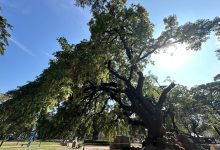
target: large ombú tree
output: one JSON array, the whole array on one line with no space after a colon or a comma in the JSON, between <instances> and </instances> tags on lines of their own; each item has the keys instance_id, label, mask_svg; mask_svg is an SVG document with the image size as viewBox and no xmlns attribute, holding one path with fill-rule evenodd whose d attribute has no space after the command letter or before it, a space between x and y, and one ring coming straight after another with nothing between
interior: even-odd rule
<instances>
[{"instance_id":1,"label":"large omb\u00fa tree","mask_svg":"<svg viewBox=\"0 0 220 150\"><path fill-rule=\"evenodd\" d=\"M166 133L163 123L163 115L162 110L168 94L176 84L172 83L156 94L152 94L153 89L157 88L153 83L150 77L143 74L144 70L151 62L151 54L158 53L173 44L188 44L188 48L192 50L199 50L203 42L207 40L211 32L219 33L220 28L219 24L220 18L216 18L212 20L198 20L194 22L189 22L183 25L179 25L175 16L171 16L164 19L165 29L157 38L153 37L153 25L149 20L147 11L141 5L133 5L126 7L124 0L114 0L112 1L103 3L102 9L93 12L93 17L89 23L91 34L91 38L83 41L76 45L70 45L65 38L60 38L59 41L63 51L55 52L55 59L50 62L50 67L43 72L36 80L37 84L35 90L31 90L29 95L28 89L24 89L22 93L19 89L12 95L14 100L19 102L16 98L22 99L22 104L26 105L30 102L35 105L30 105L32 111L35 115L40 111L42 107L45 109L60 100L72 101L73 105L79 105L80 110L84 111L86 115L90 115L107 111L105 108L109 105L118 105L123 111L123 119L127 119L129 123L142 126L148 130L146 144L153 144L159 147L157 143L158 139L162 138ZM95 111L97 105L100 109ZM109 101L115 101L110 103Z\"/></svg>"},{"instance_id":2,"label":"large omb\u00fa tree","mask_svg":"<svg viewBox=\"0 0 220 150\"><path fill-rule=\"evenodd\" d=\"M154 53L159 53L164 47L168 47L173 44L179 43L180 44L187 43L189 49L195 50L199 50L203 42L207 40L210 33L219 31L219 26L220 18L216 18L213 20L198 20L193 23L189 22L183 25L179 26L175 16L171 16L164 19L165 29L158 38L153 38L153 24L149 21L148 14L142 6L136 5L126 8L124 1L113 1L106 4L101 12L94 12L93 17L89 23L91 34L91 39L88 41L86 46L82 47L83 42L76 47L75 51L81 55L79 59L79 64L86 61L91 64L86 64L87 70L83 68L82 72L87 72L87 76L83 78L88 80L84 86L84 94L86 94L84 100L89 102L102 93L109 97L109 99L115 100L123 110L130 112L129 114L137 116L138 120L133 120L148 129L148 137L154 139L161 137L165 134L165 130L163 126L162 113L163 104L166 100L167 94L176 84L172 83L165 88L163 90L157 99L148 95L147 86L144 86L148 81L143 74L144 69L150 62L150 56ZM91 76L96 76L100 78L95 80ZM81 66L75 69L80 71Z\"/></svg>"},{"instance_id":3,"label":"large omb\u00fa tree","mask_svg":"<svg viewBox=\"0 0 220 150\"><path fill-rule=\"evenodd\" d=\"M148 143L152 145L152 142L165 135L166 131L163 125L163 119L162 109L168 93L176 85L172 83L163 89L160 94L156 97L150 95L149 87L152 86L147 77L143 75L144 68L151 62L150 56L154 53L159 53L162 49L167 48L171 45L176 44L181 44L186 43L191 50L199 50L203 42L204 42L208 39L211 32L219 33L220 25L219 27L220 18L216 18L212 20L201 19L194 22L189 22L183 25L179 25L175 16L171 16L164 19L165 28L158 38L153 38L153 25L149 20L147 11L141 5L133 5L128 8L125 5L125 1L112 1L103 6L100 12L94 12L93 17L89 23L91 34L91 39L88 41L84 41L76 46L74 51L78 58L75 68L75 73L74 78L78 77L84 80L84 97L82 101L89 103L95 101L98 96L103 95L118 103L121 108L125 111L125 114L131 122L144 126L148 131Z\"/></svg>"}]
</instances>

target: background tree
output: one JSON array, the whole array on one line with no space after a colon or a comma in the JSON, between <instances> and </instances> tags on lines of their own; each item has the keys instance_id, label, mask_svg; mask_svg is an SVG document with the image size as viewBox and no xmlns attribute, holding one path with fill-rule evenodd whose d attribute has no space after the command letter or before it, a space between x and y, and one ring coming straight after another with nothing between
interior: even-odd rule
<instances>
[{"instance_id":1,"label":"background tree","mask_svg":"<svg viewBox=\"0 0 220 150\"><path fill-rule=\"evenodd\" d=\"M208 125L215 129L218 134L220 133L220 123L219 125L220 118L220 114L219 110L220 104L220 82L218 81L214 82L213 82L197 86L191 89L194 98L199 102L203 104L203 112L202 114L207 116L206 119L208 123Z\"/></svg>"},{"instance_id":2,"label":"background tree","mask_svg":"<svg viewBox=\"0 0 220 150\"><path fill-rule=\"evenodd\" d=\"M190 89L190 90L183 86L179 85L173 90L169 93L167 102L165 103L164 112L165 121L166 127L168 131L175 131L178 135L183 133L188 135L198 142L198 138L205 135L203 133L207 133L214 135L213 133L214 129L218 135L219 131L219 116L218 112L219 102L219 82L213 82L205 84L196 86Z\"/></svg>"},{"instance_id":3,"label":"background tree","mask_svg":"<svg viewBox=\"0 0 220 150\"><path fill-rule=\"evenodd\" d=\"M220 80L220 74L217 74L214 78L215 81L219 81ZM216 54L218 58L220 60L220 49L216 50ZM220 32L219 32L219 35L220 35ZM220 38L219 39L220 39ZM220 40L219 41L220 41Z\"/></svg>"},{"instance_id":4,"label":"background tree","mask_svg":"<svg viewBox=\"0 0 220 150\"><path fill-rule=\"evenodd\" d=\"M11 98L8 96L8 95L0 93L0 104L8 100L9 99Z\"/></svg>"},{"instance_id":5,"label":"background tree","mask_svg":"<svg viewBox=\"0 0 220 150\"><path fill-rule=\"evenodd\" d=\"M90 6L92 11L100 12L104 7L104 5L110 0L75 0L75 4L78 6L85 7L86 6Z\"/></svg>"},{"instance_id":6,"label":"background tree","mask_svg":"<svg viewBox=\"0 0 220 150\"><path fill-rule=\"evenodd\" d=\"M0 55L3 55L5 50L5 48L8 44L8 38L11 36L9 32L8 33L8 29L12 29L12 25L10 25L7 21L7 19L6 19L0 14ZM0 8L0 12L1 12L1 6Z\"/></svg>"}]
</instances>

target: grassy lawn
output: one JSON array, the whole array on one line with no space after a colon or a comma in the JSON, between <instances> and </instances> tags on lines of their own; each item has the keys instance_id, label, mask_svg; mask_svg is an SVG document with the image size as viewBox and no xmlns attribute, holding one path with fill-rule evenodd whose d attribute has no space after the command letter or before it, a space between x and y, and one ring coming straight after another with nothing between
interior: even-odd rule
<instances>
[{"instance_id":1,"label":"grassy lawn","mask_svg":"<svg viewBox=\"0 0 220 150\"><path fill-rule=\"evenodd\" d=\"M4 143L0 149L7 150L68 150L68 147L62 146L57 142L42 142L39 148L39 143L41 142L33 142L31 146L28 149L26 145L22 146L20 145L23 144L27 144L26 140L25 142L19 142L18 146L17 144L16 146L17 142L4 142Z\"/></svg>"}]
</instances>

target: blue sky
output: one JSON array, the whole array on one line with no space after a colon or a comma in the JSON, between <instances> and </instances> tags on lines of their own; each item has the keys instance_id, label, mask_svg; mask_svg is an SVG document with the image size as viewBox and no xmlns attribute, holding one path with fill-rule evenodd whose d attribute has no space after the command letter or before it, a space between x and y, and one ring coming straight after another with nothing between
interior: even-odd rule
<instances>
[{"instance_id":1,"label":"blue sky","mask_svg":"<svg viewBox=\"0 0 220 150\"><path fill-rule=\"evenodd\" d=\"M8 46L5 55L0 56L0 65L1 69L0 74L0 93L3 93L25 84L29 81L33 81L48 65L49 59L53 58L52 53L60 49L60 48L56 39L62 36L67 38L70 43L77 43L84 39L89 38L90 34L87 24L91 17L88 9L79 8L74 6L73 0L21 0L17 1L13 0L0 0L0 6L3 8L1 13L14 27L13 31L11 31L12 36L9 42L10 46ZM207 44L204 44L202 50L198 52L193 52L187 51L185 56L185 52L172 57L168 56L155 56L155 66L147 68L159 77L161 83L167 76L179 83L189 86L191 86L212 81L215 74L220 73L220 61L217 60L214 51L217 47L217 41L214 37L209 40ZM133 2L140 3L148 10L151 20L155 26L155 37L163 30L163 18L172 14L176 14L181 25L182 24L188 21L193 21L200 18L209 18L211 19L220 14L219 5L220 7L220 0L214 0L210 1L204 0L186 0L182 1L176 0L138 0L134 1L129 0L128 4ZM171 63L166 65L161 60ZM182 45L176 49L182 49ZM182 58L181 63L177 62Z\"/></svg>"}]
</instances>

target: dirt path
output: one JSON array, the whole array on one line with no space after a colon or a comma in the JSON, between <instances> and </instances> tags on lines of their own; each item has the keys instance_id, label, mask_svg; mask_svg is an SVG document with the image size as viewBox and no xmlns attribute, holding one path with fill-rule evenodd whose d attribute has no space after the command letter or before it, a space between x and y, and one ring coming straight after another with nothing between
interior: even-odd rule
<instances>
[{"instance_id":1,"label":"dirt path","mask_svg":"<svg viewBox=\"0 0 220 150\"><path fill-rule=\"evenodd\" d=\"M64 146L61 147L56 149L57 150L74 150L72 148Z\"/></svg>"}]
</instances>

